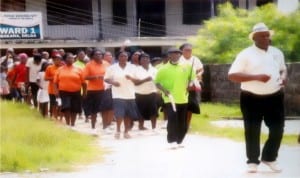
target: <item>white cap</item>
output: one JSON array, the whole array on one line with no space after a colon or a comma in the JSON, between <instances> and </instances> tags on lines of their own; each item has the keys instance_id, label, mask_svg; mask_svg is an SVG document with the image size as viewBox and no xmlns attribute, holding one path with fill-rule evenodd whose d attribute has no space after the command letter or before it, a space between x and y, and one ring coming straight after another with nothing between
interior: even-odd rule
<instances>
[{"instance_id":1,"label":"white cap","mask_svg":"<svg viewBox=\"0 0 300 178\"><path fill-rule=\"evenodd\" d=\"M262 22L255 24L253 27L252 31L249 35L249 39L250 39L252 40L255 33L262 32L269 32L271 36L274 35L274 31L273 30L269 30L269 28Z\"/></svg>"}]
</instances>

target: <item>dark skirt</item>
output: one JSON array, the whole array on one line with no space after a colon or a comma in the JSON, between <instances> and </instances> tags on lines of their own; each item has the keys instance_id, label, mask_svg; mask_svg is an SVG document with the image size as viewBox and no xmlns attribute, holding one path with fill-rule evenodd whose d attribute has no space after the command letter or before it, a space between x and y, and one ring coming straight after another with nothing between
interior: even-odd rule
<instances>
[{"instance_id":1,"label":"dark skirt","mask_svg":"<svg viewBox=\"0 0 300 178\"><path fill-rule=\"evenodd\" d=\"M106 90L105 90L103 94L102 101L101 99L100 111L105 111L112 110L113 108L113 104L112 93L111 88Z\"/></svg>"},{"instance_id":2,"label":"dark skirt","mask_svg":"<svg viewBox=\"0 0 300 178\"><path fill-rule=\"evenodd\" d=\"M64 112L68 110L72 112L73 113L81 113L81 108L82 102L81 95L80 91L75 92L59 91L62 102L61 111Z\"/></svg>"},{"instance_id":3,"label":"dark skirt","mask_svg":"<svg viewBox=\"0 0 300 178\"><path fill-rule=\"evenodd\" d=\"M188 99L188 103L187 110L191 112L196 114L200 114L200 105L199 107L200 101L200 92L198 91L189 91Z\"/></svg>"},{"instance_id":4,"label":"dark skirt","mask_svg":"<svg viewBox=\"0 0 300 178\"><path fill-rule=\"evenodd\" d=\"M157 95L156 93L152 93L150 94L144 95L140 94L136 94L136 102L139 112L144 120L149 120L154 117L158 117L158 113L157 100L158 100Z\"/></svg>"}]
</instances>

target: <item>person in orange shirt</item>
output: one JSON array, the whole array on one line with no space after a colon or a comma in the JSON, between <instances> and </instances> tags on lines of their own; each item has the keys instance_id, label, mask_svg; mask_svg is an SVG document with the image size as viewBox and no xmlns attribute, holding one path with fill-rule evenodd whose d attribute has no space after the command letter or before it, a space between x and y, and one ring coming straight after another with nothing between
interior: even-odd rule
<instances>
[{"instance_id":1,"label":"person in orange shirt","mask_svg":"<svg viewBox=\"0 0 300 178\"><path fill-rule=\"evenodd\" d=\"M82 70L81 69L74 66L73 65L75 58L74 60L74 55L71 53L66 53L66 57L65 61L66 65L59 68L55 74L54 79L54 89L57 97L60 97L62 102L61 109L61 110L64 114L65 119L67 125L71 126L71 128L74 128L76 119L76 115L81 112L81 103L82 105L81 96L81 89L82 89L84 96L86 92L86 85Z\"/></svg>"},{"instance_id":2,"label":"person in orange shirt","mask_svg":"<svg viewBox=\"0 0 300 178\"><path fill-rule=\"evenodd\" d=\"M9 85L9 89L10 91L9 90L10 95L8 96L7 97L8 101L9 100L15 99L18 100L18 98L17 85L15 82L15 78L16 72L15 70L16 66L16 65L15 62L12 68L13 69L8 70L6 66L5 69L6 71L7 69L7 75L6 79L7 79Z\"/></svg>"},{"instance_id":3,"label":"person in orange shirt","mask_svg":"<svg viewBox=\"0 0 300 178\"><path fill-rule=\"evenodd\" d=\"M62 66L61 59L62 61L62 57L60 54L56 53L54 55L53 53L52 59L53 65L48 66L45 72L45 80L48 81L49 81L48 90L49 97L50 101L50 117L55 117L53 118L57 119L59 114L60 109L60 105L59 107L58 104L56 100L56 95L54 87L54 82L53 82L55 74L58 69L58 68Z\"/></svg>"},{"instance_id":4,"label":"person in orange shirt","mask_svg":"<svg viewBox=\"0 0 300 178\"><path fill-rule=\"evenodd\" d=\"M105 115L103 115L102 107L101 103L103 99L105 87L104 86L104 82L103 77L105 73L106 69L109 65L110 64L103 60L103 54L105 53L98 49L94 49L91 54L92 60L89 61L86 65L84 69L84 74L85 80L88 80L87 88L86 101L86 114L91 116L91 121L92 133L93 135L97 135L97 131L95 127L96 122L97 118L97 113L101 111L103 123L103 127L105 127Z\"/></svg>"}]
</instances>

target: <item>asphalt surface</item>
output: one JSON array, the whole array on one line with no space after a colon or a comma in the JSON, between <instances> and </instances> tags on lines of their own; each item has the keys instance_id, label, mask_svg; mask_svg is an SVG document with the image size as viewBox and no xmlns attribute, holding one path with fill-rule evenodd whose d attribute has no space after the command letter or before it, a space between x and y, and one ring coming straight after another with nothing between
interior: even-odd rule
<instances>
[{"instance_id":1,"label":"asphalt surface","mask_svg":"<svg viewBox=\"0 0 300 178\"><path fill-rule=\"evenodd\" d=\"M39 173L24 173L20 174L10 173L1 173L0 178L101 178L195 178L266 178L270 177L275 178L300 178L300 145L294 146L288 146L282 145L279 152L278 163L284 170L280 173L274 173L267 167L261 164L258 168L258 173L247 173L246 168L245 148L244 143L234 141L227 139L207 137L205 136L188 134L184 140L183 147L175 149L168 144L166 140L166 129L160 129L161 123L158 130L154 132L150 129L145 131L138 131L135 127L131 133L132 139L126 139L122 138L119 140L114 139L113 133L105 133L99 130L99 145L111 151L105 157L104 161L87 165L78 166L74 172L53 172L50 170ZM76 130L90 135L89 125L80 119L76 126Z\"/></svg>"}]
</instances>

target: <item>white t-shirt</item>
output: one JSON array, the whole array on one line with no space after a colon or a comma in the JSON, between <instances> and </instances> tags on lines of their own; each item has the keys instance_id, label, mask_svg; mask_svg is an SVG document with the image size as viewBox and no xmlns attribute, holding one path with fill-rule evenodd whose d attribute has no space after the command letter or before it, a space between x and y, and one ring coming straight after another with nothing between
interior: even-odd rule
<instances>
[{"instance_id":1,"label":"white t-shirt","mask_svg":"<svg viewBox=\"0 0 300 178\"><path fill-rule=\"evenodd\" d=\"M134 77L134 75L136 67L129 63L126 64L125 68L121 68L119 65L119 62L108 67L106 72L104 76L104 80L109 79L120 83L120 86L118 87L112 86L112 98L117 99L115 98L122 99L135 99L135 88L134 83L130 80L129 80L124 76L128 75L132 77Z\"/></svg>"},{"instance_id":2,"label":"white t-shirt","mask_svg":"<svg viewBox=\"0 0 300 178\"><path fill-rule=\"evenodd\" d=\"M35 83L37 79L38 72L39 72L43 63L47 61L44 59L42 59L39 65L38 65L34 63L34 59L32 58L28 58L26 65L27 68L28 66L29 70L29 82Z\"/></svg>"},{"instance_id":3,"label":"white t-shirt","mask_svg":"<svg viewBox=\"0 0 300 178\"><path fill-rule=\"evenodd\" d=\"M188 59L186 59L182 54L179 60L179 62L187 63L191 65L193 65L194 72L195 71L196 71L200 69L203 69L203 65L199 58L195 57L197 56L192 56Z\"/></svg>"},{"instance_id":4,"label":"white t-shirt","mask_svg":"<svg viewBox=\"0 0 300 178\"><path fill-rule=\"evenodd\" d=\"M14 65L13 58L11 57L7 59L7 63L6 66L8 70L12 69ZM4 56L0 58L0 64L2 64L5 60L7 57L8 56Z\"/></svg>"},{"instance_id":5,"label":"white t-shirt","mask_svg":"<svg viewBox=\"0 0 300 178\"><path fill-rule=\"evenodd\" d=\"M44 80L45 72L38 72L37 79L38 81L39 79L40 85L42 88L39 89L37 95L37 101L41 103L48 102L49 102L49 98L48 89L49 81Z\"/></svg>"},{"instance_id":6,"label":"white t-shirt","mask_svg":"<svg viewBox=\"0 0 300 178\"><path fill-rule=\"evenodd\" d=\"M181 62L189 64L193 66L194 71L196 71L200 69L204 70L203 69L203 65L199 58L195 56L191 56L189 59L185 58L182 54L179 60Z\"/></svg>"},{"instance_id":7,"label":"white t-shirt","mask_svg":"<svg viewBox=\"0 0 300 178\"><path fill-rule=\"evenodd\" d=\"M258 74L265 74L271 77L269 81L265 83L260 81L253 81L241 82L241 89L247 91L251 92L255 94L262 95L271 94L281 89L280 83L281 85L280 70L286 70L286 68L283 55L281 51L276 48L270 46L267 51L260 49L254 45L252 45L239 53L231 66L229 70L229 74L235 73Z\"/></svg>"},{"instance_id":8,"label":"white t-shirt","mask_svg":"<svg viewBox=\"0 0 300 178\"><path fill-rule=\"evenodd\" d=\"M141 66L137 67L137 71L134 76L136 78L142 80L148 77L151 77L154 80L149 81L143 83L139 85L136 85L135 88L137 94L142 94L144 95L153 93L157 92L157 89L155 84L154 81L157 71L157 69L151 66L153 65L149 64L149 69L147 70L143 67Z\"/></svg>"},{"instance_id":9,"label":"white t-shirt","mask_svg":"<svg viewBox=\"0 0 300 178\"><path fill-rule=\"evenodd\" d=\"M196 74L196 71L201 69L203 72L203 65L199 58L195 57L197 56L192 56L188 59L186 59L182 54L179 60L179 62L185 64L183 63L193 66L193 69ZM196 80L191 81L195 87L200 89L201 87L199 82L202 81L202 72L199 73L195 75L198 76L194 79Z\"/></svg>"}]
</instances>

